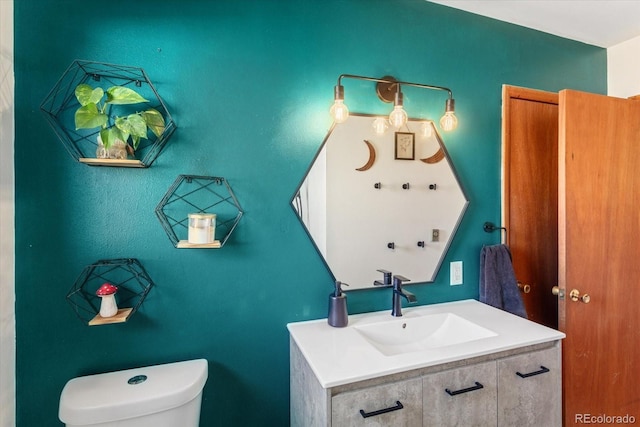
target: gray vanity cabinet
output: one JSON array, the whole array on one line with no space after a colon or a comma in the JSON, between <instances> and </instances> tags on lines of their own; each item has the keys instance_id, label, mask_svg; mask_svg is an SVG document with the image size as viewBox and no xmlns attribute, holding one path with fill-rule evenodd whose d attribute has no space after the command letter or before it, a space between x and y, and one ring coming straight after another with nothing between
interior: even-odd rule
<instances>
[{"instance_id":1,"label":"gray vanity cabinet","mask_svg":"<svg viewBox=\"0 0 640 427\"><path fill-rule=\"evenodd\" d=\"M491 361L423 376L423 426L436 426L440 427L453 426L489 426L495 424L497 399L497 377L495 361Z\"/></svg>"},{"instance_id":2,"label":"gray vanity cabinet","mask_svg":"<svg viewBox=\"0 0 640 427\"><path fill-rule=\"evenodd\" d=\"M549 349L527 353L497 360L498 378L498 426L508 427L517 425L524 426L562 426L561 389L561 354L558 348L554 347Z\"/></svg>"},{"instance_id":3,"label":"gray vanity cabinet","mask_svg":"<svg viewBox=\"0 0 640 427\"><path fill-rule=\"evenodd\" d=\"M530 426L561 427L561 350L560 341L533 345L394 374L325 388L321 386L304 356L292 339L291 344L291 426L296 427L347 427L358 426L383 427L460 426L497 426L501 427Z\"/></svg>"},{"instance_id":4,"label":"gray vanity cabinet","mask_svg":"<svg viewBox=\"0 0 640 427\"><path fill-rule=\"evenodd\" d=\"M422 426L422 382L419 378L375 386L338 394L332 397L332 426L346 426L350 427L369 426L384 426L405 427Z\"/></svg>"}]
</instances>

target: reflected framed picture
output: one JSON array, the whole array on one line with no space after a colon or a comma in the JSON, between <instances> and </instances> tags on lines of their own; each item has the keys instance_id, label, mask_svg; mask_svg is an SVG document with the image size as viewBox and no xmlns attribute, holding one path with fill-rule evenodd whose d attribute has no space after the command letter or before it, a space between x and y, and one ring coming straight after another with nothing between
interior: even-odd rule
<instances>
[{"instance_id":1,"label":"reflected framed picture","mask_svg":"<svg viewBox=\"0 0 640 427\"><path fill-rule=\"evenodd\" d=\"M415 156L415 134L407 132L395 132L395 160L414 160Z\"/></svg>"}]
</instances>

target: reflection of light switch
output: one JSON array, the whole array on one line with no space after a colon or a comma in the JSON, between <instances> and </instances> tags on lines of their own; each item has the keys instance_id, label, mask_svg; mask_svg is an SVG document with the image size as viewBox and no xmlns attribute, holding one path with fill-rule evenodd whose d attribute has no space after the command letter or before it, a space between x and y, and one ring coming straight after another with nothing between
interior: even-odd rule
<instances>
[{"instance_id":1,"label":"reflection of light switch","mask_svg":"<svg viewBox=\"0 0 640 427\"><path fill-rule=\"evenodd\" d=\"M439 230L437 229L432 229L432 242L438 242L439 240Z\"/></svg>"},{"instance_id":2,"label":"reflection of light switch","mask_svg":"<svg viewBox=\"0 0 640 427\"><path fill-rule=\"evenodd\" d=\"M462 261L455 261L450 263L450 284L451 286L455 285L459 285L463 284L463 265Z\"/></svg>"}]
</instances>

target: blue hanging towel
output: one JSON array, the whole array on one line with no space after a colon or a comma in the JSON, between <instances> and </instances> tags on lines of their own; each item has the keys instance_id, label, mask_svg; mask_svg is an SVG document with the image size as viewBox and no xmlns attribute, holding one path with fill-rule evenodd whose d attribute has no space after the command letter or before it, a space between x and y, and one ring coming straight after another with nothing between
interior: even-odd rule
<instances>
[{"instance_id":1,"label":"blue hanging towel","mask_svg":"<svg viewBox=\"0 0 640 427\"><path fill-rule=\"evenodd\" d=\"M509 312L524 318L528 318L526 312L522 298L513 269L511 253L506 245L500 244L501 245L485 246L481 249L480 262L479 289L480 301L492 306Z\"/></svg>"}]
</instances>

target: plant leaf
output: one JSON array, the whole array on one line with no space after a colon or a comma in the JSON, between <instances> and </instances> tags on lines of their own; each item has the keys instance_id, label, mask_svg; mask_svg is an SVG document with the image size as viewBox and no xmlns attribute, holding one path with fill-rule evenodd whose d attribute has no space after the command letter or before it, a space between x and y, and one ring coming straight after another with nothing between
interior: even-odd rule
<instances>
[{"instance_id":1,"label":"plant leaf","mask_svg":"<svg viewBox=\"0 0 640 427\"><path fill-rule=\"evenodd\" d=\"M163 133L165 129L165 122L163 117L161 113L154 109L149 109L141 113L147 125L152 132L159 138Z\"/></svg>"},{"instance_id":2,"label":"plant leaf","mask_svg":"<svg viewBox=\"0 0 640 427\"><path fill-rule=\"evenodd\" d=\"M124 131L130 133L131 126L126 117L117 117L115 120L115 126L122 131Z\"/></svg>"},{"instance_id":3,"label":"plant leaf","mask_svg":"<svg viewBox=\"0 0 640 427\"><path fill-rule=\"evenodd\" d=\"M100 137L101 141L105 148L107 148L107 149L111 146L112 142L112 138L110 129L102 129L100 132Z\"/></svg>"},{"instance_id":4,"label":"plant leaf","mask_svg":"<svg viewBox=\"0 0 640 427\"><path fill-rule=\"evenodd\" d=\"M136 150L137 150L140 141L140 137L133 135L132 134L133 149Z\"/></svg>"},{"instance_id":5,"label":"plant leaf","mask_svg":"<svg viewBox=\"0 0 640 427\"><path fill-rule=\"evenodd\" d=\"M118 140L122 141L126 144L128 140L130 135L129 132L123 131L114 127L113 126L114 132L114 134Z\"/></svg>"},{"instance_id":6,"label":"plant leaf","mask_svg":"<svg viewBox=\"0 0 640 427\"><path fill-rule=\"evenodd\" d=\"M135 91L129 88L121 86L112 86L107 91L107 103L112 104L117 104L121 105L126 104L133 104L145 102L148 102L148 100L144 98Z\"/></svg>"},{"instance_id":7,"label":"plant leaf","mask_svg":"<svg viewBox=\"0 0 640 427\"><path fill-rule=\"evenodd\" d=\"M97 104L103 98L104 92L102 88L97 88L93 89L90 85L86 84L81 84L76 87L75 91L75 95L77 99L81 106L85 106L90 103Z\"/></svg>"},{"instance_id":8,"label":"plant leaf","mask_svg":"<svg viewBox=\"0 0 640 427\"><path fill-rule=\"evenodd\" d=\"M125 118L120 117L116 119L115 123L117 127L123 131L127 132L134 136L145 138L147 137L147 126L144 120L138 113L129 115Z\"/></svg>"},{"instance_id":9,"label":"plant leaf","mask_svg":"<svg viewBox=\"0 0 640 427\"><path fill-rule=\"evenodd\" d=\"M99 127L106 125L108 119L107 115L99 112L95 103L90 103L83 106L78 109L75 114L75 120L76 130L81 129L88 129L92 128Z\"/></svg>"},{"instance_id":10,"label":"plant leaf","mask_svg":"<svg viewBox=\"0 0 640 427\"><path fill-rule=\"evenodd\" d=\"M111 128L100 130L100 136L103 144L107 149L118 140L126 142L129 136L129 134L120 130L118 127L112 126Z\"/></svg>"}]
</instances>

